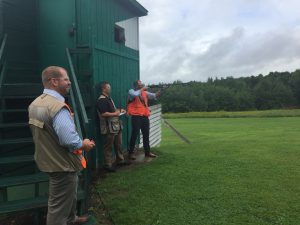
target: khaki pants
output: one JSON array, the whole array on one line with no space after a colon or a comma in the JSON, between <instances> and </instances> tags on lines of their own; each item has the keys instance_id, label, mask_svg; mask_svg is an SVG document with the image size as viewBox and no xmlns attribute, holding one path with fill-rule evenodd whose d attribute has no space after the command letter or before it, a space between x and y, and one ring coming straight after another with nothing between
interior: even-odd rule
<instances>
[{"instance_id":1,"label":"khaki pants","mask_svg":"<svg viewBox=\"0 0 300 225\"><path fill-rule=\"evenodd\" d=\"M54 172L49 174L49 195L48 206L47 221L47 225L66 225L70 224L75 221L76 215L77 194L78 178L77 172Z\"/></svg>"},{"instance_id":2,"label":"khaki pants","mask_svg":"<svg viewBox=\"0 0 300 225\"><path fill-rule=\"evenodd\" d=\"M122 135L121 131L117 134L108 134L104 135L104 142L105 140L104 147L104 155L105 165L109 167L111 167L114 161L112 157L112 148L114 145L114 149L116 157L116 161L117 163L122 161L125 159L121 150L122 140Z\"/></svg>"}]
</instances>

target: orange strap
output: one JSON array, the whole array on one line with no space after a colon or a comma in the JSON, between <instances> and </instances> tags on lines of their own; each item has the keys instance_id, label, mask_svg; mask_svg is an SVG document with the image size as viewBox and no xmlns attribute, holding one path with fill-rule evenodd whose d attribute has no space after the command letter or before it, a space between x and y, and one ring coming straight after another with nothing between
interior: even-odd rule
<instances>
[{"instance_id":1,"label":"orange strap","mask_svg":"<svg viewBox=\"0 0 300 225\"><path fill-rule=\"evenodd\" d=\"M83 168L85 169L87 164L85 157L83 155L83 150L76 150L72 152L77 155L81 155L81 163Z\"/></svg>"},{"instance_id":2,"label":"orange strap","mask_svg":"<svg viewBox=\"0 0 300 225\"><path fill-rule=\"evenodd\" d=\"M69 111L72 118L74 117L74 114L71 109L69 105L65 103L65 106L68 110Z\"/></svg>"},{"instance_id":3,"label":"orange strap","mask_svg":"<svg viewBox=\"0 0 300 225\"><path fill-rule=\"evenodd\" d=\"M76 150L72 152L77 155L81 155L81 164L84 170L86 168L87 164L86 160L83 154L83 150L79 149L80 150ZM72 113L70 106L69 108L69 105L65 104L65 106L68 110L70 113L71 117L75 116L74 115L73 111Z\"/></svg>"}]
</instances>

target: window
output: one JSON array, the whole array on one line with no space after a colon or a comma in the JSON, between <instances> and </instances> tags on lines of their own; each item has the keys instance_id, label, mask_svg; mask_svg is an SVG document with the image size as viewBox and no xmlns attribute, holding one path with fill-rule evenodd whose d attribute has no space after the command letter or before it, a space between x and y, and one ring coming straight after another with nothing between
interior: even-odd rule
<instances>
[{"instance_id":1,"label":"window","mask_svg":"<svg viewBox=\"0 0 300 225\"><path fill-rule=\"evenodd\" d=\"M127 47L138 51L139 49L139 44L138 25L138 17L134 17L129 19L117 22L115 25L115 37L116 42L123 43Z\"/></svg>"},{"instance_id":2,"label":"window","mask_svg":"<svg viewBox=\"0 0 300 225\"><path fill-rule=\"evenodd\" d=\"M115 30L114 28L115 36L115 40L116 42L125 44L126 39L125 36L125 30L124 28L117 25L115 25Z\"/></svg>"}]
</instances>

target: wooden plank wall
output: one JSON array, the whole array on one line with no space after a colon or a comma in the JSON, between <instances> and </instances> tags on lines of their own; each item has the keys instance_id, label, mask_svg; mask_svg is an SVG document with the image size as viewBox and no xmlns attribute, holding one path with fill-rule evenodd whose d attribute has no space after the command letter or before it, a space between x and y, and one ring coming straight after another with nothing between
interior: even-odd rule
<instances>
[{"instance_id":1,"label":"wooden plank wall","mask_svg":"<svg viewBox=\"0 0 300 225\"><path fill-rule=\"evenodd\" d=\"M37 31L36 0L2 0L3 26L4 32L8 34L7 51L7 55L10 67L19 67L21 62L31 62L37 60ZM13 61L15 63L10 63Z\"/></svg>"},{"instance_id":2,"label":"wooden plank wall","mask_svg":"<svg viewBox=\"0 0 300 225\"><path fill-rule=\"evenodd\" d=\"M0 0L0 43L1 43L4 31L3 22L4 16L3 15L2 4L2 0Z\"/></svg>"},{"instance_id":3,"label":"wooden plank wall","mask_svg":"<svg viewBox=\"0 0 300 225\"><path fill-rule=\"evenodd\" d=\"M88 18L83 18L82 24L91 24L92 39L93 57L93 74L94 94L97 99L101 90L96 89L98 82L107 81L112 85L112 97L115 103L118 108L126 108L126 103L128 92L135 80L139 79L139 52L133 49L127 47L123 44L116 42L114 38L114 29L116 23L137 16L117 1L113 0L100 0L94 1L80 0L82 4L87 4L88 1L92 6L90 10L87 5L79 9L83 10L85 9L90 11L92 16L92 22L84 21ZM102 137L99 134L99 127L95 136L98 144L97 151L93 151L98 161L99 166L103 160L102 146L104 141ZM122 119L126 128L123 131L123 144L122 148L126 149L128 145L128 141L131 131L131 126L125 116ZM83 33L80 38L83 44L87 39ZM97 115L95 114L93 119L97 120ZM82 16L88 13L82 12ZM85 30L81 28L81 33Z\"/></svg>"}]
</instances>

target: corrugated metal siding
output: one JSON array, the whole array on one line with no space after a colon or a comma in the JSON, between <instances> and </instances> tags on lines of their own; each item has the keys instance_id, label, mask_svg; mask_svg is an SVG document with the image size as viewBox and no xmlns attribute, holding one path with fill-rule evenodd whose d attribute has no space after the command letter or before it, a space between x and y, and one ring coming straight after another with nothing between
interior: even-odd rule
<instances>
[{"instance_id":1,"label":"corrugated metal siding","mask_svg":"<svg viewBox=\"0 0 300 225\"><path fill-rule=\"evenodd\" d=\"M159 103L159 105L154 105L150 107L151 112L150 121L150 133L149 135L150 147L157 147L160 145L161 141L161 134L162 136L161 127L161 123L162 107ZM143 143L142 134L140 134L140 141L139 146L140 148L143 147Z\"/></svg>"}]
</instances>

